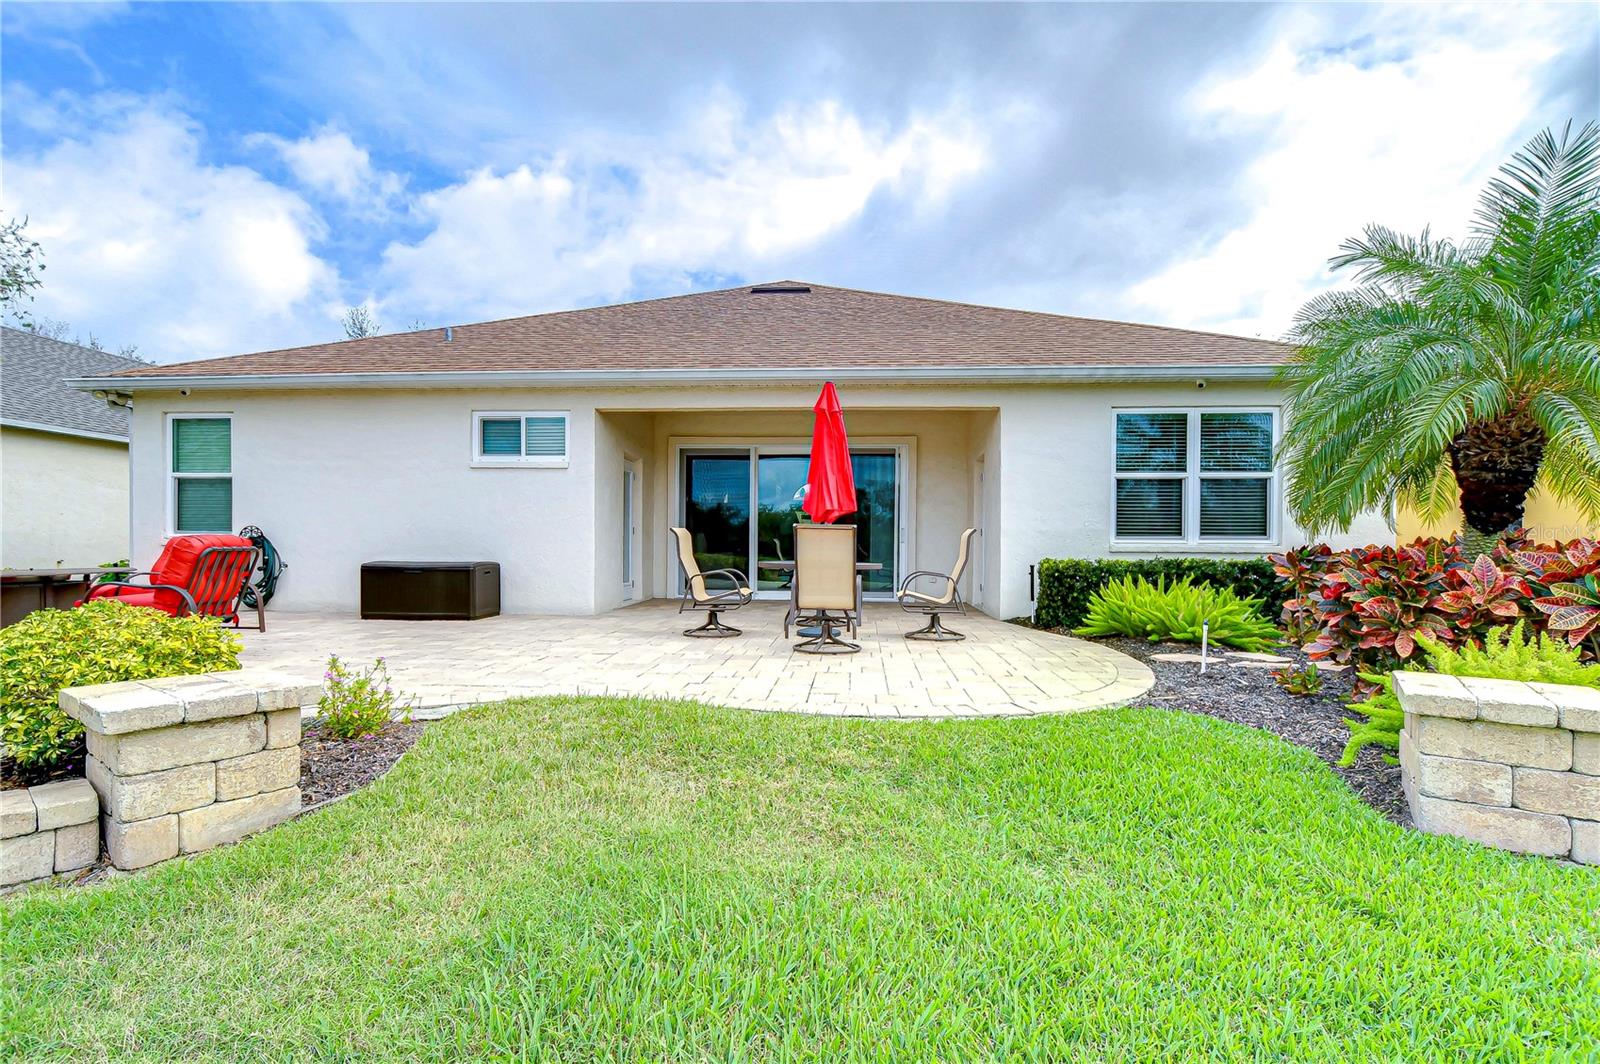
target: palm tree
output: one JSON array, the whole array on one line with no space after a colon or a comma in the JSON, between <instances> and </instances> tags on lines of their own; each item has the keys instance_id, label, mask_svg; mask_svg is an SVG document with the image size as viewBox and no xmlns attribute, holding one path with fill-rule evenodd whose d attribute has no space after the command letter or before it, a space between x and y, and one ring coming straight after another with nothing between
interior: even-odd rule
<instances>
[{"instance_id":1,"label":"palm tree","mask_svg":"<svg viewBox=\"0 0 1600 1064\"><path fill-rule=\"evenodd\" d=\"M1428 519L1444 518L1459 506L1469 529L1489 537L1521 522L1526 497L1535 484L1600 521L1600 127L1590 123L1573 135L1570 122L1559 137L1546 129L1515 154L1482 195L1471 238L1461 245L1371 225L1330 261L1335 270L1354 268L1359 287L1320 295L1302 307L1290 336L1298 351L1279 376L1288 393L1288 424L1280 454L1289 476L1288 501L1299 523L1308 529L1347 528L1358 513L1400 500Z\"/></svg>"}]
</instances>

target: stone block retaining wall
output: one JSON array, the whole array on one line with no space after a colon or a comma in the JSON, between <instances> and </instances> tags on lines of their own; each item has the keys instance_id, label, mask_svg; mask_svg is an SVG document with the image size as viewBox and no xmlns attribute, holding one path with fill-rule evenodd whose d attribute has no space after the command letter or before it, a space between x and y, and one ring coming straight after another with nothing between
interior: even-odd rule
<instances>
[{"instance_id":1,"label":"stone block retaining wall","mask_svg":"<svg viewBox=\"0 0 1600 1064\"><path fill-rule=\"evenodd\" d=\"M1399 744L1403 787L1415 822L1421 830L1461 836L1501 848L1600 865L1600 689L1397 671L1394 685L1406 717Z\"/></svg>"},{"instance_id":2,"label":"stone block retaining wall","mask_svg":"<svg viewBox=\"0 0 1600 1064\"><path fill-rule=\"evenodd\" d=\"M106 853L117 868L132 869L230 842L290 818L301 810L300 771L301 706L316 704L321 686L254 669L89 686L64 690L59 697L62 710L84 724L86 731L86 775L100 801Z\"/></svg>"},{"instance_id":3,"label":"stone block retaining wall","mask_svg":"<svg viewBox=\"0 0 1600 1064\"><path fill-rule=\"evenodd\" d=\"M78 870L94 863L100 855L99 800L91 785L80 777L0 792L0 888L45 878L54 874Z\"/></svg>"}]
</instances>

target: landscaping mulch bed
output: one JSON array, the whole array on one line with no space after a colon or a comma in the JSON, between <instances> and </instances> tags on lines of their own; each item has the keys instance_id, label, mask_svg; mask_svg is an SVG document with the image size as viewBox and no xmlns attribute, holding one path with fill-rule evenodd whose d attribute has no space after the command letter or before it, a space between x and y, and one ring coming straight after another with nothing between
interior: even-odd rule
<instances>
[{"instance_id":1,"label":"landscaping mulch bed","mask_svg":"<svg viewBox=\"0 0 1600 1064\"><path fill-rule=\"evenodd\" d=\"M1270 668L1242 668L1214 659L1202 675L1199 663L1152 660L1152 655L1164 653L1198 653L1198 647L1188 644L1157 644L1130 638L1107 638L1095 640L1147 663L1155 673L1156 685L1141 704L1206 715L1265 730L1312 751L1339 774L1362 800L1396 823L1409 824L1408 812L1401 788L1399 767L1384 761L1385 749L1372 744L1362 750L1353 765L1344 768L1336 764L1350 735L1344 720L1353 714L1346 706L1353 674L1349 672L1325 672L1322 692L1314 696L1293 696L1277 685ZM1303 651L1288 648L1276 652L1300 666L1306 663Z\"/></svg>"},{"instance_id":2,"label":"landscaping mulch bed","mask_svg":"<svg viewBox=\"0 0 1600 1064\"><path fill-rule=\"evenodd\" d=\"M0 755L0 790L34 786L62 779L84 776L86 751L80 738L71 754L59 763L44 767L19 768L11 758Z\"/></svg>"},{"instance_id":3,"label":"landscaping mulch bed","mask_svg":"<svg viewBox=\"0 0 1600 1064\"><path fill-rule=\"evenodd\" d=\"M306 727L301 743L302 757L300 786L303 806L311 806L344 796L375 780L389 770L419 739L425 726L422 722L393 722L377 735L354 739L342 739L324 735L314 723Z\"/></svg>"}]
</instances>

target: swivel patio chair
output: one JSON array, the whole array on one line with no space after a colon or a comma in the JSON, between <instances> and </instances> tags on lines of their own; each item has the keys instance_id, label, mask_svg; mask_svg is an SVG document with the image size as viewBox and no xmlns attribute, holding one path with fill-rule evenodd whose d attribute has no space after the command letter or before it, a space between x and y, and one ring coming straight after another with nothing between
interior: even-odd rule
<instances>
[{"instance_id":1,"label":"swivel patio chair","mask_svg":"<svg viewBox=\"0 0 1600 1064\"><path fill-rule=\"evenodd\" d=\"M238 628L241 599L262 553L249 539L232 535L187 535L169 539L150 571L130 573L128 579L95 584L82 602L113 598L131 605L157 609L174 616L196 614L218 617ZM264 607L258 600L255 606L258 630L265 631ZM146 584L133 583L132 577L146 577Z\"/></svg>"},{"instance_id":2,"label":"swivel patio chair","mask_svg":"<svg viewBox=\"0 0 1600 1064\"><path fill-rule=\"evenodd\" d=\"M794 530L795 565L791 608L785 622L785 637L788 637L789 617L797 617L801 623L815 626L818 634L795 645L794 651L815 654L838 654L859 652L859 644L840 639L836 630L843 625L853 637L860 617L861 582L855 568L857 528L853 525L798 524Z\"/></svg>"},{"instance_id":3,"label":"swivel patio chair","mask_svg":"<svg viewBox=\"0 0 1600 1064\"><path fill-rule=\"evenodd\" d=\"M686 528L672 527L670 531L675 541L683 576L684 586L679 613L701 611L706 613L706 621L698 627L685 630L683 635L700 638L724 638L741 635L743 630L721 623L722 612L740 608L752 601L753 595L748 578L738 570L727 568L702 573L694 554L692 536ZM732 586L725 589L712 588L708 582L713 576L731 581Z\"/></svg>"},{"instance_id":4,"label":"swivel patio chair","mask_svg":"<svg viewBox=\"0 0 1600 1064\"><path fill-rule=\"evenodd\" d=\"M901 585L896 597L903 610L928 616L928 622L924 627L907 633L906 639L933 641L955 641L964 639L966 635L943 627L942 617L949 614L966 615L959 589L959 582L969 561L971 540L980 532L975 528L968 528L961 534L956 563L951 573L945 574L932 571L917 571L908 575ZM912 584L919 579L940 581L940 585L931 593L912 591Z\"/></svg>"}]
</instances>

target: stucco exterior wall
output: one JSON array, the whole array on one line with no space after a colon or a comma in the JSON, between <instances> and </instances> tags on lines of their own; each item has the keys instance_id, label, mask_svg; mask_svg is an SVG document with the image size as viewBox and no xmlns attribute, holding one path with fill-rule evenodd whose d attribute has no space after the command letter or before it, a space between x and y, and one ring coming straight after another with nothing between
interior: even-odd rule
<instances>
[{"instance_id":1,"label":"stucco exterior wall","mask_svg":"<svg viewBox=\"0 0 1600 1064\"><path fill-rule=\"evenodd\" d=\"M1547 543L1584 537L1600 537L1600 524L1586 520L1576 508L1552 498L1541 489L1536 488L1529 496L1525 507L1524 523L1536 542ZM1396 537L1399 543L1408 543L1420 537L1449 537L1458 533L1463 525L1459 511L1448 518L1437 521L1425 521L1408 508L1401 507L1396 516Z\"/></svg>"},{"instance_id":2,"label":"stucco exterior wall","mask_svg":"<svg viewBox=\"0 0 1600 1064\"><path fill-rule=\"evenodd\" d=\"M359 562L377 559L492 559L502 562L504 608L509 612L591 613L621 605L621 470L624 459L638 460L641 474L641 563L650 596L672 595L676 576L664 544L665 527L676 518L674 440L810 438L815 388L745 386L721 388L476 389L172 393L141 393L134 406L132 461L135 558L152 558L166 532L165 418L171 412L227 412L234 416L234 524L260 524L291 566L272 606L283 609L355 609ZM852 438L913 440L915 513L906 567L944 569L952 562L960 528L979 520L985 531L966 594L994 616L1029 614L1028 566L1044 557L1110 555L1114 412L1117 407L1278 405L1270 387L1213 385L1030 386L874 385L850 383L840 389ZM472 410L570 410L568 468L471 469ZM1306 539L1281 515L1277 542L1241 545L1236 553L1252 555ZM1336 541L1369 542L1393 535L1376 515ZM1171 549L1173 554L1226 553L1215 547Z\"/></svg>"},{"instance_id":3,"label":"stucco exterior wall","mask_svg":"<svg viewBox=\"0 0 1600 1064\"><path fill-rule=\"evenodd\" d=\"M93 565L129 557L129 455L127 444L9 427L0 428L0 568L48 568L63 565Z\"/></svg>"}]
</instances>

